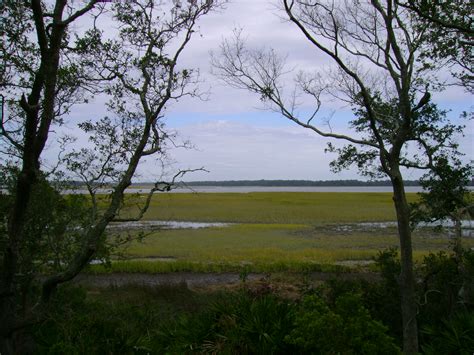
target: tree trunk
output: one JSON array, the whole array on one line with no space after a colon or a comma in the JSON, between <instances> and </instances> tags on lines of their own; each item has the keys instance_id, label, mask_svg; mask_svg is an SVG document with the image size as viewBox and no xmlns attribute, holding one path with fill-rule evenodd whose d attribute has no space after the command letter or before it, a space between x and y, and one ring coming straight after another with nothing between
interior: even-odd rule
<instances>
[{"instance_id":1,"label":"tree trunk","mask_svg":"<svg viewBox=\"0 0 474 355\"><path fill-rule=\"evenodd\" d=\"M456 258L459 262L462 258L463 249L462 246L462 209L458 209L458 210L452 213L451 218L454 224L454 228L455 234L452 241L452 247Z\"/></svg>"},{"instance_id":2,"label":"tree trunk","mask_svg":"<svg viewBox=\"0 0 474 355\"><path fill-rule=\"evenodd\" d=\"M412 245L411 236L409 206L406 197L403 179L399 171L391 178L393 189L393 199L395 206L397 217L401 256L401 273L399 279L399 283L401 299L401 305L403 328L403 348L404 354L414 354L418 353L418 330L416 317L417 313L417 306L415 296L415 281L413 267Z\"/></svg>"},{"instance_id":3,"label":"tree trunk","mask_svg":"<svg viewBox=\"0 0 474 355\"><path fill-rule=\"evenodd\" d=\"M31 140L25 137L25 150L23 158L23 165L22 170L18 176L15 191L16 194L12 210L9 217L7 230L8 236L0 278L0 354L7 354L12 353L12 337L17 321L17 301L18 297L16 276L18 272L18 262L20 255L20 248L23 238L23 229L25 222L28 206L32 189L37 177L36 172ZM29 120L37 121L34 114L27 116Z\"/></svg>"},{"instance_id":4,"label":"tree trunk","mask_svg":"<svg viewBox=\"0 0 474 355\"><path fill-rule=\"evenodd\" d=\"M24 229L28 207L32 190L37 179L40 165L39 160L47 139L51 123L55 115L54 111L61 46L65 31L65 25L61 23L63 11L66 5L66 0L57 0L54 10L54 19L48 42L43 16L43 11L40 1L32 1L30 5L32 11L41 52L41 65L35 74L32 87L27 99L24 94L18 102L25 112L24 133L22 157L22 168L17 180L14 195L14 200L8 220L7 233L7 240L0 277L0 354L8 354L15 351L12 339L19 321L18 310L18 277L20 250L24 237ZM42 112L38 109L42 105Z\"/></svg>"}]
</instances>

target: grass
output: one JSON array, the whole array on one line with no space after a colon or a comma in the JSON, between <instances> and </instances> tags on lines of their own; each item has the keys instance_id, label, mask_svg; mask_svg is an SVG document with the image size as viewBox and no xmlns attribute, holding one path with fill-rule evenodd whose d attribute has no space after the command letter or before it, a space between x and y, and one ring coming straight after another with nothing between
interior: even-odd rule
<instances>
[{"instance_id":1,"label":"grass","mask_svg":"<svg viewBox=\"0 0 474 355\"><path fill-rule=\"evenodd\" d=\"M154 197L148 211L144 216L144 220L164 220L218 222L284 224L311 224L344 223L374 221L389 221L394 220L395 216L391 194L387 193L328 193L260 192L258 193L191 193L161 194ZM142 195L128 195L130 206L144 199ZM409 194L409 200L416 200L416 194ZM127 212L131 215L135 209L131 208Z\"/></svg>"},{"instance_id":2,"label":"grass","mask_svg":"<svg viewBox=\"0 0 474 355\"><path fill-rule=\"evenodd\" d=\"M194 229L165 230L150 232L143 242L133 242L123 251L128 260L114 261L110 270L98 265L90 266L90 272L163 272L186 271L213 272L239 272L243 270L261 272L286 271L332 271L341 269L338 262L370 260L381 250L398 245L398 236L395 228L364 230L337 229L343 224L374 221L391 221L395 220L391 195L387 193L212 193L190 194L162 194L155 196L144 220L165 220L236 223L225 227ZM448 248L449 240L444 234L425 232L413 234L414 259L420 261L429 253ZM140 195L128 196L128 204L132 206L144 198ZM474 241L466 239L464 243L468 247L474 246ZM409 194L409 200L416 200L416 194ZM129 208L127 214L133 214L133 208Z\"/></svg>"},{"instance_id":3,"label":"grass","mask_svg":"<svg viewBox=\"0 0 474 355\"><path fill-rule=\"evenodd\" d=\"M243 261L254 262L259 261L270 262L275 259L301 260L313 262L317 261L325 263L341 260L366 258L372 255L372 251L386 248L397 245L398 241L394 231L383 236L375 233L350 233L342 235L328 235L326 231L299 225L257 224L240 224L222 228L212 228L189 230L165 230L151 234L141 243L133 243L126 252L133 257L171 257L182 260L218 262L224 260L232 262L239 262ZM414 241L415 248L421 250L435 250L446 244L446 239L416 237Z\"/></svg>"},{"instance_id":4,"label":"grass","mask_svg":"<svg viewBox=\"0 0 474 355\"><path fill-rule=\"evenodd\" d=\"M250 264L246 263L235 263L224 261L218 263L208 262L201 262L179 261L173 263L165 262L158 262L143 260L128 260L124 261L115 261L110 268L99 265L91 265L88 270L89 273L98 274L119 272L117 273L159 273L182 272L213 273L240 273L242 276L248 273L268 273L291 272L299 273L316 272L348 272L352 270L351 268L344 266L332 264L324 264L312 263L301 261L292 261L280 260L269 262L258 262Z\"/></svg>"}]
</instances>

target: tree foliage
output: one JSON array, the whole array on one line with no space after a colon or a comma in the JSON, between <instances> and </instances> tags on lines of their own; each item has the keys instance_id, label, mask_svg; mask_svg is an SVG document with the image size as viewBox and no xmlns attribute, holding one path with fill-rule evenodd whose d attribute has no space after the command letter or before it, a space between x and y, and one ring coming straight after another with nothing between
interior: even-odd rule
<instances>
[{"instance_id":1,"label":"tree foliage","mask_svg":"<svg viewBox=\"0 0 474 355\"><path fill-rule=\"evenodd\" d=\"M416 27L424 29L427 40L424 46L421 58L426 65L432 65L433 61L442 61L449 65L452 73L468 91L472 92L474 88L473 85L474 75L472 63L472 53L473 43L472 36L474 35L472 11L472 5L468 1L456 0L402 0L396 2L412 12L416 19Z\"/></svg>"},{"instance_id":2,"label":"tree foliage","mask_svg":"<svg viewBox=\"0 0 474 355\"><path fill-rule=\"evenodd\" d=\"M415 223L420 220L424 221L433 222L448 218L455 220L465 218L469 218L472 213L473 204L472 195L467 187L471 180L473 175L473 169L471 165L464 165L459 161L451 163L442 156L434 162L433 169L422 178L420 182L425 191L420 194L421 200L413 206L414 214L413 219Z\"/></svg>"},{"instance_id":3,"label":"tree foliage","mask_svg":"<svg viewBox=\"0 0 474 355\"><path fill-rule=\"evenodd\" d=\"M49 299L56 286L73 278L95 257L107 254L109 239L105 234L108 223L117 218L124 203L124 192L137 174L139 166L148 157L162 159L166 154L166 148L174 135L165 128L163 118L168 104L184 96L199 96L197 71L178 67L181 54L193 35L198 19L219 5L214 1L172 2L157 2L150 0L139 0L113 4L100 4L95 0L82 4L58 0L54 4L38 0L26 1L9 0L2 3L2 30L5 34L1 42L3 63L1 83L8 109L1 125L1 153L5 158L4 167L11 175L10 193L1 198L7 217L3 220L1 292L1 352L12 353L11 335L30 321ZM74 137L61 137L57 162L52 168L42 157L53 132L71 119L69 115L74 104L85 103L95 94L109 95L108 116L98 120L93 114L77 125L90 144L78 149L73 149ZM59 182L73 178L81 179L91 198L61 196ZM183 172L178 172L170 182L157 181L135 218L140 218L146 210L154 192L169 188ZM91 27L83 33L74 33L69 25L87 13L91 14ZM112 40L97 17L110 12L108 19L118 26L118 38ZM24 275L41 284L41 292L33 295L18 275ZM97 190L106 186L113 189L108 198L98 202ZM26 305L18 303L21 297L31 297Z\"/></svg>"},{"instance_id":4,"label":"tree foliage","mask_svg":"<svg viewBox=\"0 0 474 355\"><path fill-rule=\"evenodd\" d=\"M416 353L418 349L410 221L410 208L406 199L403 176L405 169L419 169L432 172L438 161L451 159L457 148L455 135L462 132L462 127L450 123L446 118L446 112L440 111L431 100L431 92L436 86L432 80L442 63L431 62L428 66L422 60L427 40L428 24L419 22L408 9L391 0L381 1L317 1L281 0L281 6L287 17L316 51L327 56L333 65L327 69L314 72L300 72L296 77L296 88L288 94L287 70L284 58L271 49L248 49L238 30L233 38L222 43L219 55L215 55L213 62L217 75L229 85L256 93L268 108L325 138L333 138L327 150L338 153L338 157L331 167L337 171L355 165L363 174L372 178L384 176L390 179L394 193L393 199L397 215L402 262L400 280L404 336L404 352ZM320 117L320 109L326 100L336 101L352 109L353 117L348 123L350 131L337 132L331 119ZM332 142L343 142L345 146L337 146Z\"/></svg>"}]
</instances>

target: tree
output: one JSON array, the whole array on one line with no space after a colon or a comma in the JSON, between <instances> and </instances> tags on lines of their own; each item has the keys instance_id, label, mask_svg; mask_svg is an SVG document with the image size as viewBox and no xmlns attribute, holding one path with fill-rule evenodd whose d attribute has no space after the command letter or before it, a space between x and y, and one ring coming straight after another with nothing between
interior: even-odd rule
<instances>
[{"instance_id":1,"label":"tree","mask_svg":"<svg viewBox=\"0 0 474 355\"><path fill-rule=\"evenodd\" d=\"M441 111L430 101L430 68L417 61L426 39L424 29L414 22L409 12L392 0L343 1L320 1L282 0L282 6L288 18L314 47L331 59L333 67L322 73L299 73L296 78L297 87L289 96L285 96L286 76L285 59L279 56L272 50L248 50L238 31L233 39L222 42L220 56L213 56L213 64L217 75L233 87L245 89L258 94L268 109L273 110L299 125L313 131L320 136L348 143L342 148L329 143L328 150L340 154L332 166L336 171L355 164L364 175L372 177L385 176L390 179L393 189L393 199L397 217L401 256L401 273L399 279L403 325L404 352L410 354L418 352L417 307L415 296L410 218L410 209L405 192L403 176L404 169L420 169L428 171L441 159L445 159L457 146L452 137L462 129L446 121L446 112ZM337 99L352 108L354 118L348 123L353 133L338 133L332 130L331 120L319 118L318 113L325 98ZM302 104L308 96L316 106L308 113L309 109Z\"/></svg>"},{"instance_id":2,"label":"tree","mask_svg":"<svg viewBox=\"0 0 474 355\"><path fill-rule=\"evenodd\" d=\"M10 145L7 153L14 152L21 165L17 175L13 197L8 213L5 243L2 253L2 270L0 282L1 345L0 350L4 353L12 353L10 338L14 330L19 326L17 322L18 277L21 246L25 238L28 206L31 200L33 187L39 178L40 157L46 143L50 129L57 116L57 110L65 107L56 101L57 89L60 85L60 69L61 53L67 33L67 27L78 18L91 10L97 2L92 1L78 10L67 6L66 1L57 1L54 7L47 8L41 1L35 0L28 2L11 0L3 2L1 6L2 14L2 74L1 81L2 91L6 92L7 102L11 102L15 96L16 105L12 105L9 115L11 119L2 116L2 142L4 138ZM31 35L36 35L36 44L29 40Z\"/></svg>"},{"instance_id":3,"label":"tree","mask_svg":"<svg viewBox=\"0 0 474 355\"><path fill-rule=\"evenodd\" d=\"M417 18L416 25L425 30L428 38L424 46L422 57L427 59L425 62L428 66L431 60L441 60L446 62L451 68L452 73L468 91L472 92L474 88L474 73L472 63L472 48L474 44L472 37L474 34L472 11L472 6L468 1L456 0L412 0L400 1L396 3L411 11Z\"/></svg>"},{"instance_id":4,"label":"tree","mask_svg":"<svg viewBox=\"0 0 474 355\"><path fill-rule=\"evenodd\" d=\"M52 5L36 0L30 2L8 0L2 3L2 26L5 36L2 42L2 89L6 94L8 105L8 117L2 118L2 152L10 161L6 166L11 167L13 188L10 194L2 200L2 209L6 199L8 214L2 242L2 272L0 278L0 352L8 354L14 351L13 337L16 331L36 320L58 285L74 278L104 246L106 226L116 218L124 204L124 191L130 185L140 163L144 158L165 153L166 143L172 137L165 129L162 120L167 104L186 95L197 96L197 73L192 70L178 68L178 59L191 39L198 19L216 7L218 2L209 0L187 2L177 1L156 4L153 0L136 0L113 4L113 18L119 26L118 40L105 40L103 32L97 26L97 13L94 19L94 26L82 36L69 32L69 25L95 7L99 1L93 0L81 8L75 9L76 4L58 0ZM77 151L60 151L66 166L62 179L75 175L81 178L89 190L92 199L83 202L90 213L83 215L80 204L72 211L79 211L77 218L67 213L42 213L40 222L35 214L38 191L47 191L53 211L58 211L60 204L72 201L55 193L48 178L60 168L49 171L42 161L42 155L52 129L68 119L67 115L73 104L87 101L87 93L104 93L110 95L108 107L113 117L86 121L79 125L94 146ZM46 269L40 270L38 258L44 258L52 252L25 246L43 244L52 229L56 231L51 246L64 238L75 241L55 269L46 262ZM20 296L31 296L31 288L23 292L24 284L18 273L26 267L35 281L40 283L40 293L32 295L27 303L19 304ZM104 205L98 206L95 194L98 188L105 184L113 189ZM170 184L157 182L150 193L169 188ZM137 217L143 216L151 197L141 208ZM65 215L61 228L53 228ZM98 13L103 12L105 4L98 7ZM64 148L68 147L70 140L66 137ZM22 262L26 259L31 261L27 267ZM39 278L40 272L47 273Z\"/></svg>"},{"instance_id":5,"label":"tree","mask_svg":"<svg viewBox=\"0 0 474 355\"><path fill-rule=\"evenodd\" d=\"M462 245L462 225L463 219L470 219L474 214L474 204L472 195L467 187L473 176L473 167L469 164L463 165L457 158L450 162L446 159L439 159L431 170L422 177L420 181L423 188L418 202L412 204L412 223L427 222L434 223L446 220L451 220L454 226L454 237L452 240L452 248L459 260L463 252Z\"/></svg>"}]
</instances>

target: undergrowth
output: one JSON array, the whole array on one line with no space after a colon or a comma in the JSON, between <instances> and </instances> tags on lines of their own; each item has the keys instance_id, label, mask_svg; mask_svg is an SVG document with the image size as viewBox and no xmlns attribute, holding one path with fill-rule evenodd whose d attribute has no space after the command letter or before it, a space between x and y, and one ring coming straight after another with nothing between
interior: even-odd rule
<instances>
[{"instance_id":1,"label":"undergrowth","mask_svg":"<svg viewBox=\"0 0 474 355\"><path fill-rule=\"evenodd\" d=\"M96 274L119 272L128 273L154 273L187 272L220 273L226 272L239 273L243 271L257 273L280 272L298 272L302 273L311 272L351 272L350 268L341 265L278 261L269 263L231 263L221 262L209 263L203 262L181 261L169 262L151 261L130 260L128 261L115 261L108 265L90 265L85 272Z\"/></svg>"},{"instance_id":2,"label":"undergrowth","mask_svg":"<svg viewBox=\"0 0 474 355\"><path fill-rule=\"evenodd\" d=\"M376 259L382 279L369 281L334 279L319 285L306 282L299 285L297 297L288 298L268 279L252 284L242 275L240 287L234 290L229 289L192 291L185 284L151 287L133 286L86 290L69 286L62 287L56 295L51 305L48 319L32 329L37 346L34 353L45 354L188 354L192 353L215 354L399 354L402 341L399 294L397 281L400 266L396 250L391 249L380 253ZM439 253L428 255L417 269L417 297L419 310L420 350L427 354L471 354L474 347L474 251L467 250L460 254Z\"/></svg>"}]
</instances>

